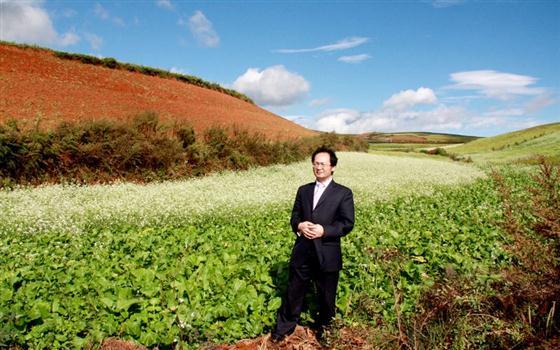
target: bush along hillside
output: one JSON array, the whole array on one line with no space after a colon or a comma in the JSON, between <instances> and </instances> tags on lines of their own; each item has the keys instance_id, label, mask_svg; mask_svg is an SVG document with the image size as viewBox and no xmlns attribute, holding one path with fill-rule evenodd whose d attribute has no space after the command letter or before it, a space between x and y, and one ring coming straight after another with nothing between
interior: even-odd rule
<instances>
[{"instance_id":1,"label":"bush along hillside","mask_svg":"<svg viewBox=\"0 0 560 350\"><path fill-rule=\"evenodd\" d=\"M139 115L129 122L119 122L108 120L74 123L65 122L51 130L41 130L38 126L31 129L20 128L15 120L0 126L0 186L4 187L19 184L57 183L62 182L95 183L119 180L128 180L142 182L204 175L213 172L225 170L242 170L254 167L280 163L284 164L305 159L318 145L327 145L339 150L367 151L367 143L351 136L339 136L335 134L323 134L315 137L285 141L272 141L257 133L252 133L237 127L230 128L214 126L197 135L189 124L163 125L155 113L147 112Z\"/></svg>"},{"instance_id":2,"label":"bush along hillside","mask_svg":"<svg viewBox=\"0 0 560 350\"><path fill-rule=\"evenodd\" d=\"M0 44L15 46L22 48L41 50L52 52L54 56L63 59L78 61L87 64L102 66L107 68L125 70L158 77L178 80L182 82L217 91L227 94L253 104L254 102L247 96L232 89L225 88L216 83L209 82L195 76L180 74L161 69L146 66L120 62L111 57L101 58L94 56L82 54L64 52L40 47L23 44L17 44L0 40Z\"/></svg>"}]
</instances>

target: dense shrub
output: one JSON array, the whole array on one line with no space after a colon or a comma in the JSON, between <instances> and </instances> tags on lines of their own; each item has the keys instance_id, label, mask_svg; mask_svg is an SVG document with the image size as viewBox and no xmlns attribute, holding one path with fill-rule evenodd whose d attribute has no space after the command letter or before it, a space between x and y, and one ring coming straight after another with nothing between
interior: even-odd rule
<instances>
[{"instance_id":1,"label":"dense shrub","mask_svg":"<svg viewBox=\"0 0 560 350\"><path fill-rule=\"evenodd\" d=\"M367 143L356 138L329 133L310 138L287 141L273 141L258 133L252 133L239 127L228 128L220 126L214 126L207 129L200 135L196 135L192 126L185 124L163 125L155 112L143 112L128 122L119 122L108 120L74 123L63 122L52 130L30 129L20 128L14 120L0 126L0 186L4 187L16 184L37 184L45 182L60 182L73 181L81 183L107 182L119 179L137 181L161 180L201 175L224 170L243 170L255 166L263 166L280 163L285 164L304 159L317 147L324 144L339 150L367 151Z\"/></svg>"}]
</instances>

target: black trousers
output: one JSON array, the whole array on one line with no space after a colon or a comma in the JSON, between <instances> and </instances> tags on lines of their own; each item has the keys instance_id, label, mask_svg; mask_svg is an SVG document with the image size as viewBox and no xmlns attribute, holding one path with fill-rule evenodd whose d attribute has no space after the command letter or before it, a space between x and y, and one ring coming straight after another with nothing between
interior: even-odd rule
<instances>
[{"instance_id":1,"label":"black trousers","mask_svg":"<svg viewBox=\"0 0 560 350\"><path fill-rule=\"evenodd\" d=\"M319 306L319 318L316 323L318 327L323 327L329 324L332 319L335 315L336 304L336 293L339 277L339 271L327 272L320 271L318 261L314 251L309 257L304 265L298 267L294 267L290 265L288 287L286 295L278 312L276 325L272 333L279 336L290 334L295 328L299 321L303 306L305 294L309 286L310 279L314 281L317 293L317 297Z\"/></svg>"}]
</instances>

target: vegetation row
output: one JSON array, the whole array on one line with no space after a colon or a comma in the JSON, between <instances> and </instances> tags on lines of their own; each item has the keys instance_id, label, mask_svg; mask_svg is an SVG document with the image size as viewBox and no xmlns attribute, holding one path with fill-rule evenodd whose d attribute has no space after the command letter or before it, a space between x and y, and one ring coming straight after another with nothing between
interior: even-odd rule
<instances>
[{"instance_id":1,"label":"vegetation row","mask_svg":"<svg viewBox=\"0 0 560 350\"><path fill-rule=\"evenodd\" d=\"M303 159L317 146L324 144L339 150L366 151L368 145L355 137L324 134L314 137L289 141L272 141L260 134L233 127L214 126L197 135L192 127L186 124L165 125L159 122L158 116L151 111L139 115L129 122L119 122L108 120L74 123L65 122L51 130L42 130L38 127L30 129L20 128L15 120L0 125L0 186L10 186L16 184L35 184L45 182L64 182L73 181L81 183L103 182L118 179L140 181L160 180L202 175L227 169L239 170L251 167L281 163L285 164Z\"/></svg>"},{"instance_id":2,"label":"vegetation row","mask_svg":"<svg viewBox=\"0 0 560 350\"><path fill-rule=\"evenodd\" d=\"M78 61L87 64L97 65L112 69L117 69L130 71L157 77L175 79L179 81L227 94L247 102L254 104L254 102L247 96L232 89L225 88L216 83L209 82L195 76L176 73L161 69L146 66L120 62L115 59L110 57L104 58L83 54L71 53L22 44L18 44L2 41L0 41L0 44L15 46L23 48L30 48L39 49L52 52L58 58Z\"/></svg>"},{"instance_id":3,"label":"vegetation row","mask_svg":"<svg viewBox=\"0 0 560 350\"><path fill-rule=\"evenodd\" d=\"M26 187L0 190L0 232L7 232L13 235L30 235L47 232L84 234L92 227L104 227L135 224L135 228L184 225L202 215L242 215L262 207L289 207L299 186L313 180L309 157L300 162L253 168L246 171L227 171L197 178L141 184L126 182L116 182L101 186L85 186L77 184L42 186L31 189ZM379 155L374 156L361 152L339 152L339 164L336 170L336 180L352 188L357 205L378 201L385 201L412 194L423 195L432 193L434 186L465 184L484 176L483 172L473 166L430 159L399 158Z\"/></svg>"}]
</instances>

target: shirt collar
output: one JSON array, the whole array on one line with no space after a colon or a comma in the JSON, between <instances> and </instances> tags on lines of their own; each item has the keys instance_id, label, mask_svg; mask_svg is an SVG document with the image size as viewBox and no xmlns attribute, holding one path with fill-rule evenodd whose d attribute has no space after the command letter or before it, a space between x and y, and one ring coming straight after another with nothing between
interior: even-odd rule
<instances>
[{"instance_id":1,"label":"shirt collar","mask_svg":"<svg viewBox=\"0 0 560 350\"><path fill-rule=\"evenodd\" d=\"M331 183L333 179L331 175L326 181L322 182L321 182L317 180L315 181L317 186L325 188Z\"/></svg>"}]
</instances>

